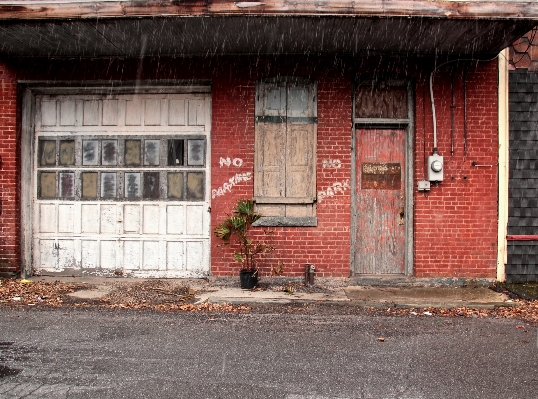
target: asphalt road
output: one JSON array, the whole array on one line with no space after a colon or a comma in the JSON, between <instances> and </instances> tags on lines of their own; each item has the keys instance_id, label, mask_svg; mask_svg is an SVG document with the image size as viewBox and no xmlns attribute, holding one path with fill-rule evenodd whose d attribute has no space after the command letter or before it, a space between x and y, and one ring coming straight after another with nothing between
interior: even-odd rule
<instances>
[{"instance_id":1,"label":"asphalt road","mask_svg":"<svg viewBox=\"0 0 538 399\"><path fill-rule=\"evenodd\" d=\"M169 313L125 310L41 309L23 310L0 309L0 398L281 398L290 399L365 398L538 398L538 343L536 327L516 320L498 319L453 319L410 315L395 317L373 316L336 307L306 311L275 307L243 314Z\"/></svg>"}]
</instances>

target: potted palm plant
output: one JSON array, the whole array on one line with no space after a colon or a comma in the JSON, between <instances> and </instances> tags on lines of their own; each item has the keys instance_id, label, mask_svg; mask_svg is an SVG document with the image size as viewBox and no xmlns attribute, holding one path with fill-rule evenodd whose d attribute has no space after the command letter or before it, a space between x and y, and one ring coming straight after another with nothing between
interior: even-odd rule
<instances>
[{"instance_id":1,"label":"potted palm plant","mask_svg":"<svg viewBox=\"0 0 538 399\"><path fill-rule=\"evenodd\" d=\"M266 243L257 240L251 236L251 228L253 223L262 216L254 211L254 203L248 199L239 199L235 204L231 214L230 214L218 224L214 231L215 236L223 241L222 246L230 245L234 250L234 261L241 263L240 278L241 284L241 288L248 289L252 289L257 285L259 274L256 262L258 255L274 250L274 247Z\"/></svg>"}]
</instances>

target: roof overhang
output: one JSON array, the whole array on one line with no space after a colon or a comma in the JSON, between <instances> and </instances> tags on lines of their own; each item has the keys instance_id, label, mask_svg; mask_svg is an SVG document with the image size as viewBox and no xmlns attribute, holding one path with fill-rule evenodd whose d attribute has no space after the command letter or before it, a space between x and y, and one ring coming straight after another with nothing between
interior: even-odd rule
<instances>
[{"instance_id":1,"label":"roof overhang","mask_svg":"<svg viewBox=\"0 0 538 399\"><path fill-rule=\"evenodd\" d=\"M101 1L59 0L54 3L43 1L0 1L0 55L12 57L107 57L180 56L235 54L359 54L367 52L452 56L488 56L496 54L538 23L538 2L500 1L487 1L339 0L236 2L221 0L181 0Z\"/></svg>"}]
</instances>

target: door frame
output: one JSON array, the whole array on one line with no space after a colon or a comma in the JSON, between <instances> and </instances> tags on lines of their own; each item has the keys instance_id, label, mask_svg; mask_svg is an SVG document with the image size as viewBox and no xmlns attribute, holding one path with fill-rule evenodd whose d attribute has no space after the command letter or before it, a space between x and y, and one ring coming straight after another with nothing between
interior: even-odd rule
<instances>
[{"instance_id":1,"label":"door frame","mask_svg":"<svg viewBox=\"0 0 538 399\"><path fill-rule=\"evenodd\" d=\"M25 81L21 79L18 83L18 91L21 95L20 100L21 111L20 158L21 162L20 177L20 203L21 207L20 232L21 274L23 278L30 277L33 272L33 238L34 208L33 197L35 184L34 173L34 146L36 99L37 95L116 94L156 94L211 93L211 81L207 80L192 81L174 80L150 80L142 82L136 81L98 81L76 82ZM206 179L206 187L211 187L211 165L209 164ZM211 154L211 136L209 136L206 151ZM211 122L211 97L210 100L210 113L209 117ZM212 246L209 242L209 251Z\"/></svg>"},{"instance_id":2,"label":"door frame","mask_svg":"<svg viewBox=\"0 0 538 399\"><path fill-rule=\"evenodd\" d=\"M357 178L356 149L357 131L366 128L399 128L405 131L405 147L404 151L406 167L404 173L405 204L404 219L405 226L404 271L404 276L412 276L414 272L413 263L413 233L413 224L414 182L413 178L414 158L414 99L413 82L409 79L394 78L387 76L368 76L357 76L352 85L352 129L351 174L351 193L350 270L350 276L359 276L363 274L355 273L357 231ZM359 85L366 83L375 84L382 81L386 85L390 86L407 87L407 100L408 116L404 119L358 118L355 111L355 100L356 90Z\"/></svg>"}]
</instances>

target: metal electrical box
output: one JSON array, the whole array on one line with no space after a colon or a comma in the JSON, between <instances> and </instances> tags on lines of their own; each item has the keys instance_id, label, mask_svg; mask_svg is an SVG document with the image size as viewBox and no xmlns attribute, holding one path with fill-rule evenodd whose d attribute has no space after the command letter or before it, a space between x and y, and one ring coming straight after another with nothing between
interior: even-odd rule
<instances>
[{"instance_id":1,"label":"metal electrical box","mask_svg":"<svg viewBox=\"0 0 538 399\"><path fill-rule=\"evenodd\" d=\"M418 191L430 191L430 182L428 181L419 181L418 184Z\"/></svg>"},{"instance_id":2,"label":"metal electrical box","mask_svg":"<svg viewBox=\"0 0 538 399\"><path fill-rule=\"evenodd\" d=\"M431 182L438 182L443 181L443 170L444 166L443 161L443 157L435 153L428 157L428 180Z\"/></svg>"}]
</instances>

